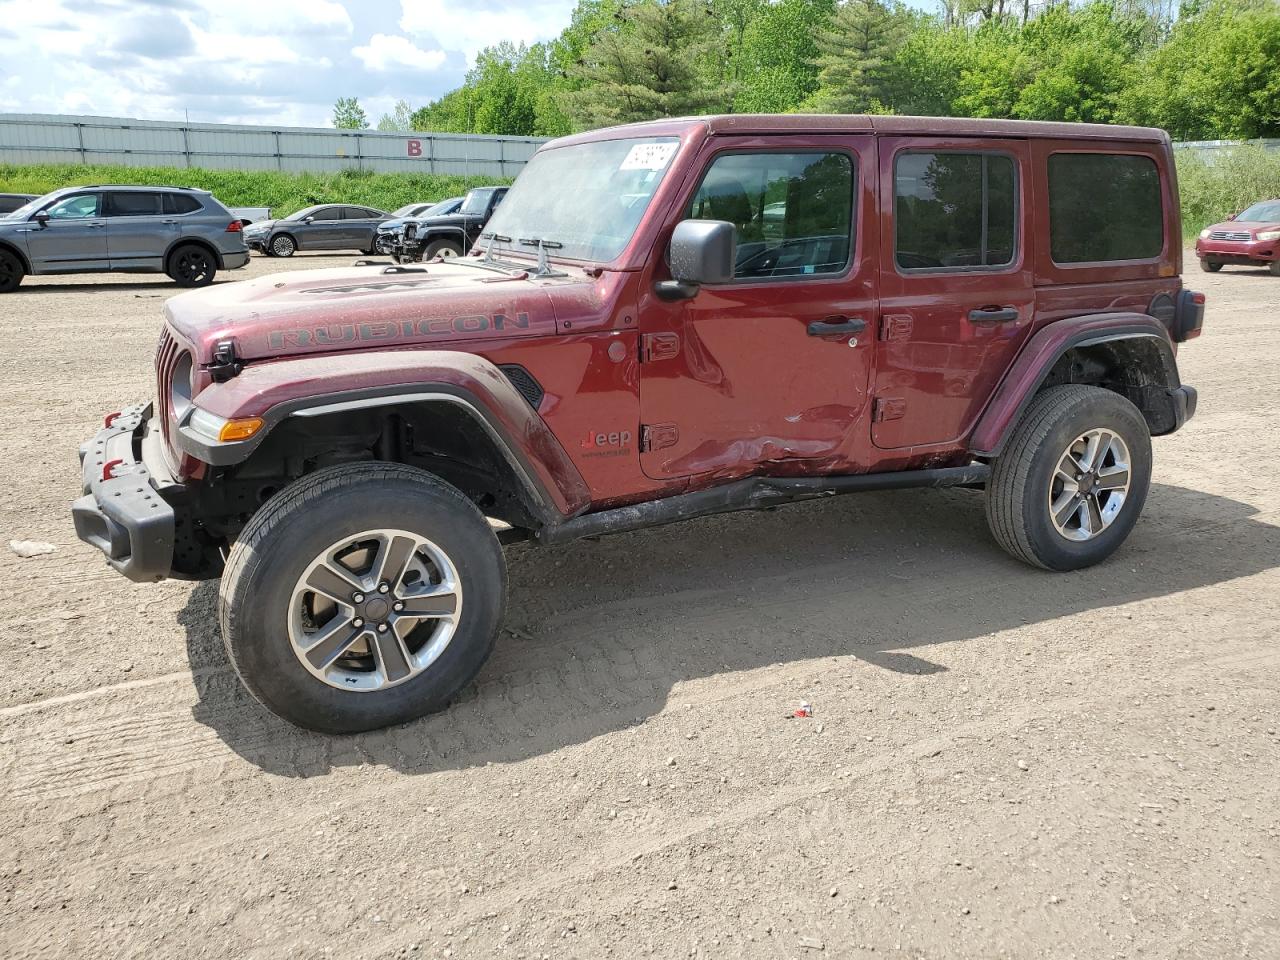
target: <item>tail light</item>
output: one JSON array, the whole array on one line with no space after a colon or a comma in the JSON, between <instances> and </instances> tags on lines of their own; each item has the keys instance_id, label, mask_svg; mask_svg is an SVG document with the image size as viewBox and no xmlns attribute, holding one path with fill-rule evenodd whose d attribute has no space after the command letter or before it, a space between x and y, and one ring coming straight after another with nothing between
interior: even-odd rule
<instances>
[{"instance_id":1,"label":"tail light","mask_svg":"<svg viewBox=\"0 0 1280 960\"><path fill-rule=\"evenodd\" d=\"M1206 301L1206 295L1201 292L1184 289L1179 292L1176 304L1175 320L1171 332L1175 342L1185 342L1201 335Z\"/></svg>"},{"instance_id":2,"label":"tail light","mask_svg":"<svg viewBox=\"0 0 1280 960\"><path fill-rule=\"evenodd\" d=\"M233 220L228 225L225 232L230 233L240 233L243 229L242 223L238 220Z\"/></svg>"}]
</instances>

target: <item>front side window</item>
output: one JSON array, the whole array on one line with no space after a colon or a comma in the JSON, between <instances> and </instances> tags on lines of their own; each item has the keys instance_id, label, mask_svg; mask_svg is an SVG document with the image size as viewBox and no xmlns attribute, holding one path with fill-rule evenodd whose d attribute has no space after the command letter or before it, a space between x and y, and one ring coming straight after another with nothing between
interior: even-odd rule
<instances>
[{"instance_id":1,"label":"front side window","mask_svg":"<svg viewBox=\"0 0 1280 960\"><path fill-rule=\"evenodd\" d=\"M117 217L153 216L161 214L162 205L161 195L155 193L135 192L111 192L106 195L106 216Z\"/></svg>"},{"instance_id":2,"label":"front side window","mask_svg":"<svg viewBox=\"0 0 1280 960\"><path fill-rule=\"evenodd\" d=\"M88 195L77 195L63 198L57 201L45 211L51 219L60 220L84 219L99 216L100 195L90 194Z\"/></svg>"},{"instance_id":3,"label":"front side window","mask_svg":"<svg viewBox=\"0 0 1280 960\"><path fill-rule=\"evenodd\" d=\"M314 221L334 221L342 219L341 207L326 207L317 209L312 215Z\"/></svg>"},{"instance_id":4,"label":"front side window","mask_svg":"<svg viewBox=\"0 0 1280 960\"><path fill-rule=\"evenodd\" d=\"M528 162L493 214L484 236L493 238L495 252L508 249L534 253L540 240L546 244L550 255L569 259L601 262L613 260L623 252L642 220L652 198L667 173L680 145L676 138L648 137L586 142L540 151Z\"/></svg>"},{"instance_id":5,"label":"front side window","mask_svg":"<svg viewBox=\"0 0 1280 960\"><path fill-rule=\"evenodd\" d=\"M968 270L997 269L1011 265L1015 257L1017 226L1017 180L1013 159L1003 154L963 152L909 152L898 155L895 161L895 262L901 270Z\"/></svg>"},{"instance_id":6,"label":"front side window","mask_svg":"<svg viewBox=\"0 0 1280 960\"><path fill-rule=\"evenodd\" d=\"M1155 162L1149 156L1091 153L1055 153L1048 158L1048 184L1051 258L1060 264L1153 259L1160 255L1164 246L1164 220L1159 175Z\"/></svg>"},{"instance_id":7,"label":"front side window","mask_svg":"<svg viewBox=\"0 0 1280 960\"><path fill-rule=\"evenodd\" d=\"M846 153L763 153L723 154L714 160L694 195L686 213L687 218L728 221L735 225L738 245L735 278L796 277L844 272L850 261L854 200L854 162Z\"/></svg>"}]
</instances>

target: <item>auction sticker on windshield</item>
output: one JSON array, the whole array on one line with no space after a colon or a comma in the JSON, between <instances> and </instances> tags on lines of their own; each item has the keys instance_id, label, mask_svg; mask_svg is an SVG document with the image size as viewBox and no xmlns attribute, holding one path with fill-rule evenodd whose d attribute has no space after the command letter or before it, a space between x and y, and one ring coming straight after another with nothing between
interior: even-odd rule
<instances>
[{"instance_id":1,"label":"auction sticker on windshield","mask_svg":"<svg viewBox=\"0 0 1280 960\"><path fill-rule=\"evenodd\" d=\"M674 154L678 144L673 142L658 142L656 143L640 143L632 146L620 166L619 170L644 170L659 171L664 169Z\"/></svg>"}]
</instances>

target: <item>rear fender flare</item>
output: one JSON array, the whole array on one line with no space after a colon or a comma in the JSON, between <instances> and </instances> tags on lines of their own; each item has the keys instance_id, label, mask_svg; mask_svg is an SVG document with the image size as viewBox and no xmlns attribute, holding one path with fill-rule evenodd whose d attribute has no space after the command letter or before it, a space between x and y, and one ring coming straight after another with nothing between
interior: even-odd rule
<instances>
[{"instance_id":1,"label":"rear fender flare","mask_svg":"<svg viewBox=\"0 0 1280 960\"><path fill-rule=\"evenodd\" d=\"M1181 387L1173 344L1168 329L1158 320L1146 314L1130 313L1110 313L1085 315L1051 323L1030 338L997 388L971 435L970 450L975 456L992 457L999 455L1007 439L1029 405L1062 358L1072 351L1091 348L1116 349L1123 343L1147 356L1153 385L1171 392Z\"/></svg>"},{"instance_id":2,"label":"rear fender flare","mask_svg":"<svg viewBox=\"0 0 1280 960\"><path fill-rule=\"evenodd\" d=\"M214 467L233 466L246 461L278 425L292 418L316 417L353 410L394 409L409 404L451 404L477 421L512 468L544 523L556 523L581 512L590 502L589 487L548 426L498 368L480 356L460 352L431 350L427 351L366 351L338 356L321 355L247 366L239 376L203 389L180 421L176 436L182 451ZM190 428L190 419L195 406L226 419L261 417L265 424L251 439L235 442L211 442Z\"/></svg>"}]
</instances>

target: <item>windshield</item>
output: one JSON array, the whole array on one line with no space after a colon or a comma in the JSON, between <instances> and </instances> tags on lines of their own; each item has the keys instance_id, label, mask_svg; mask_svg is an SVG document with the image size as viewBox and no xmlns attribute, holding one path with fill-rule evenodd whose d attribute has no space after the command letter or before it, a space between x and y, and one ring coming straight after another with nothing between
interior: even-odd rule
<instances>
[{"instance_id":1,"label":"windshield","mask_svg":"<svg viewBox=\"0 0 1280 960\"><path fill-rule=\"evenodd\" d=\"M413 203L401 207L393 211L390 215L392 217L404 217L409 215L414 211L418 209L422 204Z\"/></svg>"},{"instance_id":2,"label":"windshield","mask_svg":"<svg viewBox=\"0 0 1280 960\"><path fill-rule=\"evenodd\" d=\"M1257 203L1241 212L1235 219L1241 221L1264 222L1273 222L1280 221L1280 200L1273 200Z\"/></svg>"},{"instance_id":3,"label":"windshield","mask_svg":"<svg viewBox=\"0 0 1280 960\"><path fill-rule=\"evenodd\" d=\"M526 165L486 228L486 236L494 234L497 246L529 250L533 244L520 241L545 241L554 255L575 260L608 261L618 256L630 241L677 150L678 139L646 137L593 142L540 151Z\"/></svg>"},{"instance_id":4,"label":"windshield","mask_svg":"<svg viewBox=\"0 0 1280 960\"><path fill-rule=\"evenodd\" d=\"M437 202L421 213L421 217L429 217L445 215L455 211L460 207L461 201L457 198L450 198Z\"/></svg>"},{"instance_id":5,"label":"windshield","mask_svg":"<svg viewBox=\"0 0 1280 960\"><path fill-rule=\"evenodd\" d=\"M40 209L53 195L49 194L33 199L17 209L2 216L6 219L25 220Z\"/></svg>"},{"instance_id":6,"label":"windshield","mask_svg":"<svg viewBox=\"0 0 1280 960\"><path fill-rule=\"evenodd\" d=\"M310 206L297 211L284 219L288 221L299 221L306 217L314 214L320 208L316 206Z\"/></svg>"}]
</instances>

